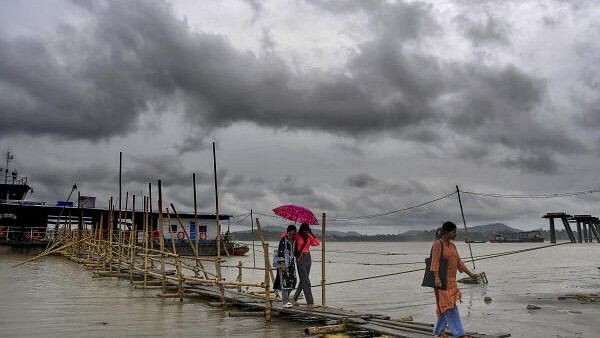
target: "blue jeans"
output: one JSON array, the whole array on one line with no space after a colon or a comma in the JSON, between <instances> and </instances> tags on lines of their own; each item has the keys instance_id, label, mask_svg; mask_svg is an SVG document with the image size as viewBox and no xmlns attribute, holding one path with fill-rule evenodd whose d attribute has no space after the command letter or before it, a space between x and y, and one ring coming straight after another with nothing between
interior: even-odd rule
<instances>
[{"instance_id":1,"label":"blue jeans","mask_svg":"<svg viewBox=\"0 0 600 338\"><path fill-rule=\"evenodd\" d=\"M284 305L289 302L289 295L291 291L291 289L282 288L281 290L282 296L282 302Z\"/></svg>"},{"instance_id":2,"label":"blue jeans","mask_svg":"<svg viewBox=\"0 0 600 338\"><path fill-rule=\"evenodd\" d=\"M457 305L453 309L449 309L439 316L434 330L434 335L440 335L444 332L447 325L451 332L454 337L461 337L465 335Z\"/></svg>"}]
</instances>

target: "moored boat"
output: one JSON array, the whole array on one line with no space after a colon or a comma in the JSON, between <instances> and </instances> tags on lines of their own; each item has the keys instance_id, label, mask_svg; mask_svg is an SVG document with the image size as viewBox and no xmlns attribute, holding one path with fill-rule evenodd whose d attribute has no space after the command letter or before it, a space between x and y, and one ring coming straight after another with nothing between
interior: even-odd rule
<instances>
[{"instance_id":1,"label":"moored boat","mask_svg":"<svg viewBox=\"0 0 600 338\"><path fill-rule=\"evenodd\" d=\"M535 242L544 242L544 237L542 231L538 230L532 231L518 232L500 233L496 233L494 238L488 241L491 243L512 243Z\"/></svg>"}]
</instances>

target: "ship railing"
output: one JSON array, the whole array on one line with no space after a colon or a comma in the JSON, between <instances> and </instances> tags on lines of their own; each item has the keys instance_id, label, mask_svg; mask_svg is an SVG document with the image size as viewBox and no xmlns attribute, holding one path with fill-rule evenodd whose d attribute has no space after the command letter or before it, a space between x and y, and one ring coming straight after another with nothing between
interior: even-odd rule
<instances>
[{"instance_id":1,"label":"ship railing","mask_svg":"<svg viewBox=\"0 0 600 338\"><path fill-rule=\"evenodd\" d=\"M29 242L46 240L46 227L37 226L31 227L4 226L3 226L0 226L0 241L29 241Z\"/></svg>"},{"instance_id":2,"label":"ship railing","mask_svg":"<svg viewBox=\"0 0 600 338\"><path fill-rule=\"evenodd\" d=\"M28 177L24 176L18 176L14 175L16 176L8 176L6 180L6 184L3 179L2 181L1 179L0 184L4 184L21 185L27 185L28 181Z\"/></svg>"}]
</instances>

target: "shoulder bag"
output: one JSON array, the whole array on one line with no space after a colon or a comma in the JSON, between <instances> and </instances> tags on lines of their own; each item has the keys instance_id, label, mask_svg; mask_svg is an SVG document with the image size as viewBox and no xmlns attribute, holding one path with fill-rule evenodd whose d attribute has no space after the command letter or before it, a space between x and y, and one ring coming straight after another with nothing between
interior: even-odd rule
<instances>
[{"instance_id":1,"label":"shoulder bag","mask_svg":"<svg viewBox=\"0 0 600 338\"><path fill-rule=\"evenodd\" d=\"M440 241L441 246L441 250L440 254L438 274L441 281L441 287L438 289L446 289L447 280L447 276L448 262L446 258L444 258L443 251L444 244ZM421 285L424 287L430 287L435 288L435 276L434 272L430 270L431 266L431 261L432 249L429 256L425 260L426 267L422 283Z\"/></svg>"}]
</instances>

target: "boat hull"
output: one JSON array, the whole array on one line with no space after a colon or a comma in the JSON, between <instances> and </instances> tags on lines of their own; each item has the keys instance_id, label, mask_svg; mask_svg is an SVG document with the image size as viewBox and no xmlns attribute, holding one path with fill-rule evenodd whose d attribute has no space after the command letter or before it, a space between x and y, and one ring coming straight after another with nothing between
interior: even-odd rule
<instances>
[{"instance_id":1,"label":"boat hull","mask_svg":"<svg viewBox=\"0 0 600 338\"><path fill-rule=\"evenodd\" d=\"M541 238L536 238L534 239L518 239L512 240L508 239L504 239L498 240L500 239L493 239L488 241L491 243L543 243L545 239Z\"/></svg>"}]
</instances>

